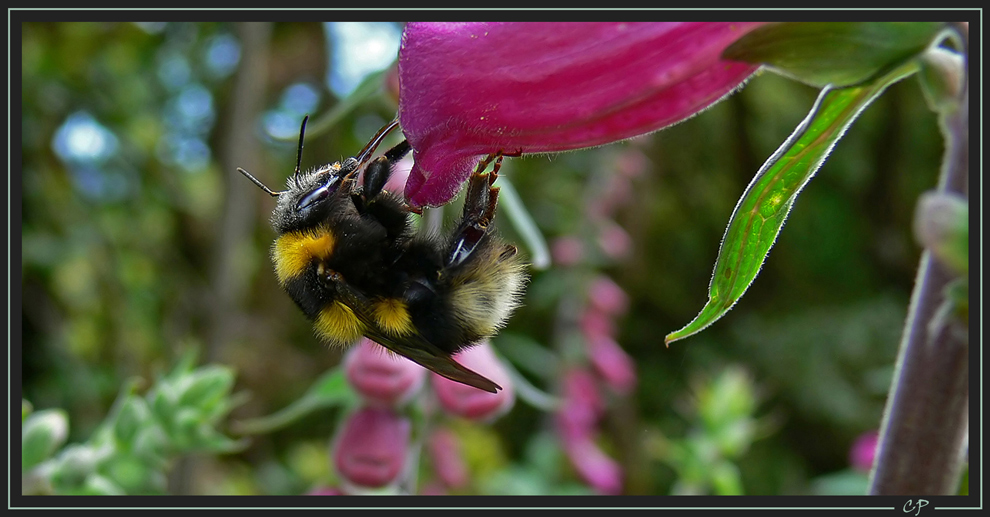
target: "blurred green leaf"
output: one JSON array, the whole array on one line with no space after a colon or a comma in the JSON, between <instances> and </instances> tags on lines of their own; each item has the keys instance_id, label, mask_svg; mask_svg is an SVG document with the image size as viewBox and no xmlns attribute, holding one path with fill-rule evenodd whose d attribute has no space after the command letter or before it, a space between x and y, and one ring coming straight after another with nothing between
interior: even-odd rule
<instances>
[{"instance_id":1,"label":"blurred green leaf","mask_svg":"<svg viewBox=\"0 0 990 517\"><path fill-rule=\"evenodd\" d=\"M933 22L786 22L763 25L744 36L724 50L723 58L754 63L763 63L786 76L819 87L830 85L837 87L856 85L900 66L923 52L945 28L946 24Z\"/></svg>"},{"instance_id":2,"label":"blurred green leaf","mask_svg":"<svg viewBox=\"0 0 990 517\"><path fill-rule=\"evenodd\" d=\"M124 447L129 448L133 446L136 437L143 428L158 425L153 420L149 409L146 402L142 398L134 396L127 396L116 416L113 426L114 434L118 441L122 443Z\"/></svg>"},{"instance_id":3,"label":"blurred green leaf","mask_svg":"<svg viewBox=\"0 0 990 517\"><path fill-rule=\"evenodd\" d=\"M739 470L736 465L728 461L720 461L713 467L710 475L714 495L743 495L743 488L741 482Z\"/></svg>"},{"instance_id":4,"label":"blurred green leaf","mask_svg":"<svg viewBox=\"0 0 990 517\"><path fill-rule=\"evenodd\" d=\"M68 415L62 409L49 409L36 412L28 416L22 425L22 470L25 471L49 458L64 444L68 434Z\"/></svg>"},{"instance_id":5,"label":"blurred green leaf","mask_svg":"<svg viewBox=\"0 0 990 517\"><path fill-rule=\"evenodd\" d=\"M789 212L801 191L826 159L830 151L864 109L889 86L916 71L916 66L911 62L865 85L838 89L824 88L811 111L794 132L760 169L736 205L722 241L709 289L709 301L695 319L681 329L666 336L666 344L699 332L723 316L746 291L759 272L784 223Z\"/></svg>"},{"instance_id":6,"label":"blurred green leaf","mask_svg":"<svg viewBox=\"0 0 990 517\"><path fill-rule=\"evenodd\" d=\"M89 476L97 470L98 465L114 452L113 448L108 443L97 447L89 444L71 445L62 450L60 454L53 460L51 475L51 483L57 494L68 494L80 489L86 482Z\"/></svg>"},{"instance_id":7,"label":"blurred green leaf","mask_svg":"<svg viewBox=\"0 0 990 517\"><path fill-rule=\"evenodd\" d=\"M216 365L211 365L200 368L188 376L183 383L184 390L179 396L178 404L185 407L192 407L198 409L205 419L212 419L223 415L229 408L223 403L228 399L234 383L234 372L228 367Z\"/></svg>"},{"instance_id":8,"label":"blurred green leaf","mask_svg":"<svg viewBox=\"0 0 990 517\"><path fill-rule=\"evenodd\" d=\"M126 495L125 489L112 480L104 476L97 474L92 474L87 477L83 486L76 491L69 492L69 495Z\"/></svg>"},{"instance_id":9,"label":"blurred green leaf","mask_svg":"<svg viewBox=\"0 0 990 517\"><path fill-rule=\"evenodd\" d=\"M812 492L817 495L867 495L869 484L868 474L850 469L849 469L838 472L818 477L812 481Z\"/></svg>"},{"instance_id":10,"label":"blurred green leaf","mask_svg":"<svg viewBox=\"0 0 990 517\"><path fill-rule=\"evenodd\" d=\"M137 457L125 454L120 454L109 458L105 465L101 466L100 471L105 477L120 489L122 493L136 495L162 494L166 493L167 483L165 475L159 470L143 461Z\"/></svg>"},{"instance_id":11,"label":"blurred green leaf","mask_svg":"<svg viewBox=\"0 0 990 517\"><path fill-rule=\"evenodd\" d=\"M263 417L234 423L233 427L239 434L258 434L267 433L283 427L316 410L337 406L349 406L357 403L357 396L347 383L343 368L335 368L328 371L316 381L304 395L288 406L273 414Z\"/></svg>"}]
</instances>

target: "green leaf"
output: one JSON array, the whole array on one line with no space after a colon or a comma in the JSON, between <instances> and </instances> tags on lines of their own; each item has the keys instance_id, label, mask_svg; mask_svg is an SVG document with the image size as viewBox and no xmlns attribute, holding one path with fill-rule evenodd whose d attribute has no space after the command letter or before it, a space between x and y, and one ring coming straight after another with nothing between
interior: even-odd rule
<instances>
[{"instance_id":1,"label":"green leaf","mask_svg":"<svg viewBox=\"0 0 990 517\"><path fill-rule=\"evenodd\" d=\"M167 487L167 481L165 475L153 466L146 463L140 458L124 454L118 454L108 458L107 462L100 467L100 473L125 493L133 495L164 494Z\"/></svg>"},{"instance_id":2,"label":"green leaf","mask_svg":"<svg viewBox=\"0 0 990 517\"><path fill-rule=\"evenodd\" d=\"M87 478L85 483L79 491L70 495L126 495L125 490L112 480L104 476L97 474L92 474Z\"/></svg>"},{"instance_id":3,"label":"green leaf","mask_svg":"<svg viewBox=\"0 0 990 517\"><path fill-rule=\"evenodd\" d=\"M766 64L770 69L792 78L819 87L830 85L837 87L856 85L895 68L925 51L946 27L945 23L931 22L785 22L765 25L752 31L728 47L722 54L725 59Z\"/></svg>"},{"instance_id":4,"label":"green leaf","mask_svg":"<svg viewBox=\"0 0 990 517\"><path fill-rule=\"evenodd\" d=\"M98 446L86 445L71 445L62 450L54 460L50 478L56 493L63 494L72 493L84 484L87 478L96 471L97 467L115 452L112 446L106 445Z\"/></svg>"},{"instance_id":5,"label":"green leaf","mask_svg":"<svg viewBox=\"0 0 990 517\"><path fill-rule=\"evenodd\" d=\"M60 409L50 409L36 412L28 416L22 425L22 470L25 471L51 457L59 447L65 443L68 433L68 417L65 411Z\"/></svg>"},{"instance_id":6,"label":"green leaf","mask_svg":"<svg viewBox=\"0 0 990 517\"><path fill-rule=\"evenodd\" d=\"M239 434L262 434L281 428L289 424L315 410L341 405L354 405L357 401L356 395L347 383L343 368L335 368L330 370L316 381L302 397L276 413L264 417L234 423L233 427Z\"/></svg>"},{"instance_id":7,"label":"green leaf","mask_svg":"<svg viewBox=\"0 0 990 517\"><path fill-rule=\"evenodd\" d=\"M859 86L839 89L827 88L823 89L811 111L794 132L760 169L736 205L722 241L709 289L709 300L697 317L681 329L666 336L665 344L697 333L722 317L746 291L760 270L798 195L822 164L836 143L864 109L890 85L917 71L917 64L910 62L888 74Z\"/></svg>"},{"instance_id":8,"label":"green leaf","mask_svg":"<svg viewBox=\"0 0 990 517\"><path fill-rule=\"evenodd\" d=\"M114 434L124 448L129 450L140 430L145 427L157 425L152 418L151 413L144 399L134 396L127 396L120 408L113 423L113 428Z\"/></svg>"},{"instance_id":9,"label":"green leaf","mask_svg":"<svg viewBox=\"0 0 990 517\"><path fill-rule=\"evenodd\" d=\"M213 365L201 367L185 376L180 384L186 388L179 396L178 403L181 407L195 408L201 413L210 417L219 417L228 409L228 405L224 403L234 383L234 374L231 368Z\"/></svg>"},{"instance_id":10,"label":"green leaf","mask_svg":"<svg viewBox=\"0 0 990 517\"><path fill-rule=\"evenodd\" d=\"M715 495L740 495L744 494L738 467L729 461L719 461L713 467L710 474L713 490Z\"/></svg>"}]
</instances>

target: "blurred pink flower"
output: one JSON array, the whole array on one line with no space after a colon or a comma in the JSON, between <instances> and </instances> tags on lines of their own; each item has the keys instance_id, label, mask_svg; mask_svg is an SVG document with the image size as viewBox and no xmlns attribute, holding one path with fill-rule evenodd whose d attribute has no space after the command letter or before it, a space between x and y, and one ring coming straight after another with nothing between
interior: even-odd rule
<instances>
[{"instance_id":1,"label":"blurred pink flower","mask_svg":"<svg viewBox=\"0 0 990 517\"><path fill-rule=\"evenodd\" d=\"M628 257L632 249L632 240L628 233L620 226L611 220L602 220L600 223L601 226L598 238L598 243L603 253L613 260L621 260Z\"/></svg>"},{"instance_id":2,"label":"blurred pink flower","mask_svg":"<svg viewBox=\"0 0 990 517\"><path fill-rule=\"evenodd\" d=\"M468 482L468 471L461 453L461 444L457 436L450 429L438 428L430 435L427 445L427 449L435 472L445 487L455 489L464 487Z\"/></svg>"},{"instance_id":3,"label":"blurred pink flower","mask_svg":"<svg viewBox=\"0 0 990 517\"><path fill-rule=\"evenodd\" d=\"M605 494L618 494L622 488L622 474L620 466L605 454L594 442L598 432L598 422L604 411L604 402L599 391L597 381L591 373L582 369L572 369L564 373L561 396L562 400L561 406L554 416L561 439L562 447L580 477L599 492Z\"/></svg>"},{"instance_id":4,"label":"blurred pink flower","mask_svg":"<svg viewBox=\"0 0 990 517\"><path fill-rule=\"evenodd\" d=\"M580 238L573 236L564 236L554 240L551 247L551 252L553 260L557 265L564 266L573 266L583 259L584 255L584 245Z\"/></svg>"},{"instance_id":5,"label":"blurred pink flower","mask_svg":"<svg viewBox=\"0 0 990 517\"><path fill-rule=\"evenodd\" d=\"M333 461L338 473L350 484L361 487L378 488L397 482L405 466L409 448L411 425L409 420L386 408L364 407L349 416L336 438L333 450Z\"/></svg>"},{"instance_id":6,"label":"blurred pink flower","mask_svg":"<svg viewBox=\"0 0 990 517\"><path fill-rule=\"evenodd\" d=\"M864 472L869 472L873 466L878 440L878 433L875 431L871 431L858 436L850 450L849 460L851 465L857 470Z\"/></svg>"},{"instance_id":7,"label":"blurred pink flower","mask_svg":"<svg viewBox=\"0 0 990 517\"><path fill-rule=\"evenodd\" d=\"M642 150L634 147L630 147L619 154L618 158L615 162L615 172L627 179L634 179L644 174L649 167L649 160L645 155ZM639 138L634 141L642 143L645 139Z\"/></svg>"},{"instance_id":8,"label":"blurred pink flower","mask_svg":"<svg viewBox=\"0 0 990 517\"><path fill-rule=\"evenodd\" d=\"M562 382L561 405L555 416L559 431L565 442L572 440L585 439L597 432L597 423L604 411L604 401L599 392L597 382L591 373L583 369L571 369L564 374Z\"/></svg>"},{"instance_id":9,"label":"blurred pink flower","mask_svg":"<svg viewBox=\"0 0 990 517\"><path fill-rule=\"evenodd\" d=\"M589 358L595 370L609 387L617 393L623 395L629 394L635 386L636 382L635 364L631 358L613 338L599 333L591 336L586 336L586 340Z\"/></svg>"},{"instance_id":10,"label":"blurred pink flower","mask_svg":"<svg viewBox=\"0 0 990 517\"><path fill-rule=\"evenodd\" d=\"M448 495L448 492L442 484L434 482L429 482L421 487L419 491L419 495Z\"/></svg>"},{"instance_id":11,"label":"blurred pink flower","mask_svg":"<svg viewBox=\"0 0 990 517\"><path fill-rule=\"evenodd\" d=\"M614 337L616 333L615 325L612 317L602 311L598 310L593 306L583 312L579 320L578 324L583 335L587 338L597 335L604 335L610 337Z\"/></svg>"},{"instance_id":12,"label":"blurred pink flower","mask_svg":"<svg viewBox=\"0 0 990 517\"><path fill-rule=\"evenodd\" d=\"M610 316L619 316L623 314L628 310L629 302L628 296L620 286L613 280L606 275L600 275L593 279L588 288L588 301L591 306Z\"/></svg>"},{"instance_id":13,"label":"blurred pink flower","mask_svg":"<svg viewBox=\"0 0 990 517\"><path fill-rule=\"evenodd\" d=\"M402 128L413 149L416 162L404 190L410 203L420 206L445 204L455 195L479 159L493 152L520 153L557 152L601 145L654 131L689 117L736 89L758 67L719 59L723 49L760 23L697 22L481 23L411 23L406 26L399 55L400 96L399 113Z\"/></svg>"},{"instance_id":14,"label":"blurred pink flower","mask_svg":"<svg viewBox=\"0 0 990 517\"><path fill-rule=\"evenodd\" d=\"M578 474L586 483L600 493L607 495L616 495L622 492L623 476L621 468L617 462L608 456L588 437L563 441L564 450Z\"/></svg>"},{"instance_id":15,"label":"blurred pink flower","mask_svg":"<svg viewBox=\"0 0 990 517\"><path fill-rule=\"evenodd\" d=\"M344 360L344 367L348 381L368 404L379 406L396 406L407 402L421 387L426 376L427 370L405 358L388 352L385 348L366 338L362 338L359 343L349 349Z\"/></svg>"},{"instance_id":16,"label":"blurred pink flower","mask_svg":"<svg viewBox=\"0 0 990 517\"><path fill-rule=\"evenodd\" d=\"M506 370L494 353L489 343L484 341L457 354L455 359L464 366L488 378L504 388L497 393L491 393L457 382L445 378L436 374L432 374L432 382L440 404L445 411L451 414L471 419L489 422L504 414L513 406L515 398L513 386Z\"/></svg>"},{"instance_id":17,"label":"blurred pink flower","mask_svg":"<svg viewBox=\"0 0 990 517\"><path fill-rule=\"evenodd\" d=\"M628 178L618 172L618 166L614 174L609 174L604 187L596 197L589 201L587 208L589 218L593 220L600 220L608 218L618 209L629 204L633 194L632 184Z\"/></svg>"}]
</instances>

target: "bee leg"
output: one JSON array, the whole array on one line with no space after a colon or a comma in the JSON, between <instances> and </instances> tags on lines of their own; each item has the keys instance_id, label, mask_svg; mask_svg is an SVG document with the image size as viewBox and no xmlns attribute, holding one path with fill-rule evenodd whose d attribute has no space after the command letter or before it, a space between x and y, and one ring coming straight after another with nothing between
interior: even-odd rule
<instances>
[{"instance_id":1,"label":"bee leg","mask_svg":"<svg viewBox=\"0 0 990 517\"><path fill-rule=\"evenodd\" d=\"M362 314L367 314L371 302L363 294L351 286L344 278L342 274L334 270L321 268L318 272L320 276L320 281L346 305L351 308L356 310Z\"/></svg>"},{"instance_id":2,"label":"bee leg","mask_svg":"<svg viewBox=\"0 0 990 517\"><path fill-rule=\"evenodd\" d=\"M503 154L499 152L487 156L480 162L469 180L460 224L455 234L447 260L447 266L453 266L458 265L466 260L485 236L496 212L499 188L493 186L502 162ZM487 173L481 172L494 160L493 171Z\"/></svg>"},{"instance_id":3,"label":"bee leg","mask_svg":"<svg viewBox=\"0 0 990 517\"><path fill-rule=\"evenodd\" d=\"M394 163L402 159L411 149L410 144L404 140L389 150L382 156L370 162L365 169L363 179L363 196L366 203L378 196L391 175L391 170Z\"/></svg>"}]
</instances>

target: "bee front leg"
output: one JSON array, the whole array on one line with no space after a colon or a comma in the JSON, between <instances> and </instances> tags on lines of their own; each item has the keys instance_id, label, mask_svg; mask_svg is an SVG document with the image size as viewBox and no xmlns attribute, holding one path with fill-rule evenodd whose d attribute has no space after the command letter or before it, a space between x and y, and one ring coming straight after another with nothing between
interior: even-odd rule
<instances>
[{"instance_id":1,"label":"bee front leg","mask_svg":"<svg viewBox=\"0 0 990 517\"><path fill-rule=\"evenodd\" d=\"M363 179L363 195L365 203L370 203L383 189L391 174L393 165L404 157L411 149L408 141L404 140L403 141L384 153L384 155L370 162L365 169Z\"/></svg>"}]
</instances>

